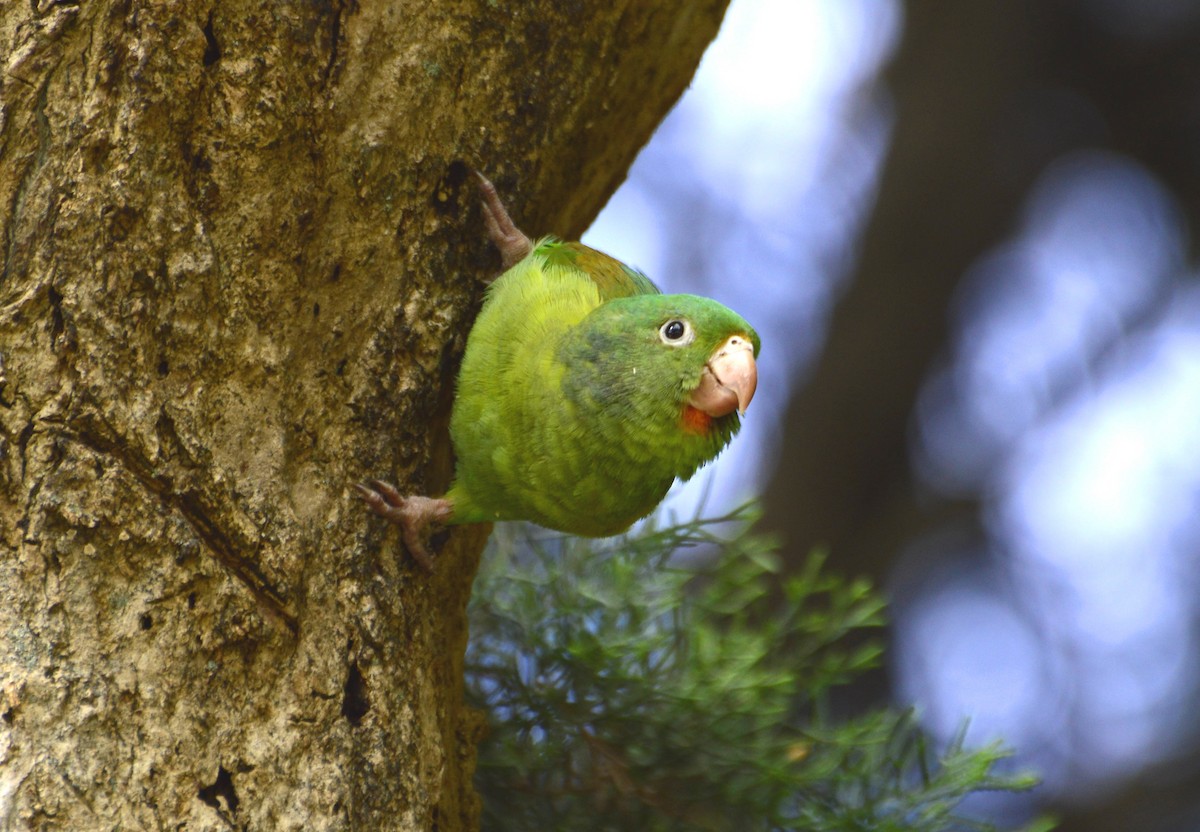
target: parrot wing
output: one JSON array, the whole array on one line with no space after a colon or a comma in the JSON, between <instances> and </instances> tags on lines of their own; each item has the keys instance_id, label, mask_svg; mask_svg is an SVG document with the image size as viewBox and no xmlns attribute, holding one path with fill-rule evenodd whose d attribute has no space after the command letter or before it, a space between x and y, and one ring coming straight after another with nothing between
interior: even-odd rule
<instances>
[{"instance_id":1,"label":"parrot wing","mask_svg":"<svg viewBox=\"0 0 1200 832\"><path fill-rule=\"evenodd\" d=\"M580 243L565 243L554 238L546 238L538 243L535 250L550 265L576 269L587 275L596 285L602 301L639 295L661 294L660 290L646 275L603 253Z\"/></svg>"}]
</instances>

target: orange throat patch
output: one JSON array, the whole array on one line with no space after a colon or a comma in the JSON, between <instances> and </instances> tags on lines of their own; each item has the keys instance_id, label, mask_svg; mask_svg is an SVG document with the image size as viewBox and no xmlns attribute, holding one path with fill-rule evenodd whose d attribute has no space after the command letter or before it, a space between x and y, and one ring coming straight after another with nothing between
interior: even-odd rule
<instances>
[{"instance_id":1,"label":"orange throat patch","mask_svg":"<svg viewBox=\"0 0 1200 832\"><path fill-rule=\"evenodd\" d=\"M689 433L700 435L705 435L710 431L713 421L712 417L689 404L684 407L682 414L682 428Z\"/></svg>"}]
</instances>

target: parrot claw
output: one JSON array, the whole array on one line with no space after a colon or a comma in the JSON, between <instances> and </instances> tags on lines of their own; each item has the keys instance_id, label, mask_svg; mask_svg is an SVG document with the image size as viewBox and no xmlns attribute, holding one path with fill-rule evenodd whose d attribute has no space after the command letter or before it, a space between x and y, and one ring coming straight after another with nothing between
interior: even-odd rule
<instances>
[{"instance_id":1,"label":"parrot claw","mask_svg":"<svg viewBox=\"0 0 1200 832\"><path fill-rule=\"evenodd\" d=\"M508 269L525 258L533 249L532 241L515 226L494 185L482 173L475 171L481 195L485 222L489 236L501 253L503 269Z\"/></svg>"},{"instance_id":2,"label":"parrot claw","mask_svg":"<svg viewBox=\"0 0 1200 832\"><path fill-rule=\"evenodd\" d=\"M365 484L355 483L354 488L373 512L400 527L405 546L416 561L427 571L433 571L434 558L425 545L424 532L430 526L448 521L453 516L453 505L449 500L415 496L404 497L394 486L380 480L374 479Z\"/></svg>"}]
</instances>

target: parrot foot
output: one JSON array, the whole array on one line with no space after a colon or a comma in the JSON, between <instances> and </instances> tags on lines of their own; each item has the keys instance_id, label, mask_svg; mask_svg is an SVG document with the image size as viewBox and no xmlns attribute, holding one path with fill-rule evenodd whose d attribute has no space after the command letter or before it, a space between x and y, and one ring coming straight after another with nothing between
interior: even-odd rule
<instances>
[{"instance_id":1,"label":"parrot foot","mask_svg":"<svg viewBox=\"0 0 1200 832\"><path fill-rule=\"evenodd\" d=\"M475 171L482 198L485 223L489 236L500 252L503 266L505 270L524 259L533 249L533 241L516 227L492 182L479 172Z\"/></svg>"},{"instance_id":2,"label":"parrot foot","mask_svg":"<svg viewBox=\"0 0 1200 832\"><path fill-rule=\"evenodd\" d=\"M400 527L405 546L416 561L428 571L433 571L434 559L425 544L424 533L429 526L446 523L453 515L453 505L449 500L419 496L404 496L390 484L379 480L371 480L365 484L353 484L359 495L373 512Z\"/></svg>"}]
</instances>

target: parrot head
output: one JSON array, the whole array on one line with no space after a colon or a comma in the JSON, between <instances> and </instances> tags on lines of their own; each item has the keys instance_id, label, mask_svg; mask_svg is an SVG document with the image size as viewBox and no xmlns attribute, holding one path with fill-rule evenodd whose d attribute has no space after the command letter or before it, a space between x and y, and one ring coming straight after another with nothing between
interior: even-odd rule
<instances>
[{"instance_id":1,"label":"parrot head","mask_svg":"<svg viewBox=\"0 0 1200 832\"><path fill-rule=\"evenodd\" d=\"M715 442L718 451L734 433L755 392L757 377L756 358L760 345L759 336L741 316L714 300L689 294L646 294L609 300L596 308L581 322L576 343L587 348L575 350L570 363L580 370L596 401L625 412L630 429L649 428L669 442L673 431Z\"/></svg>"}]
</instances>

